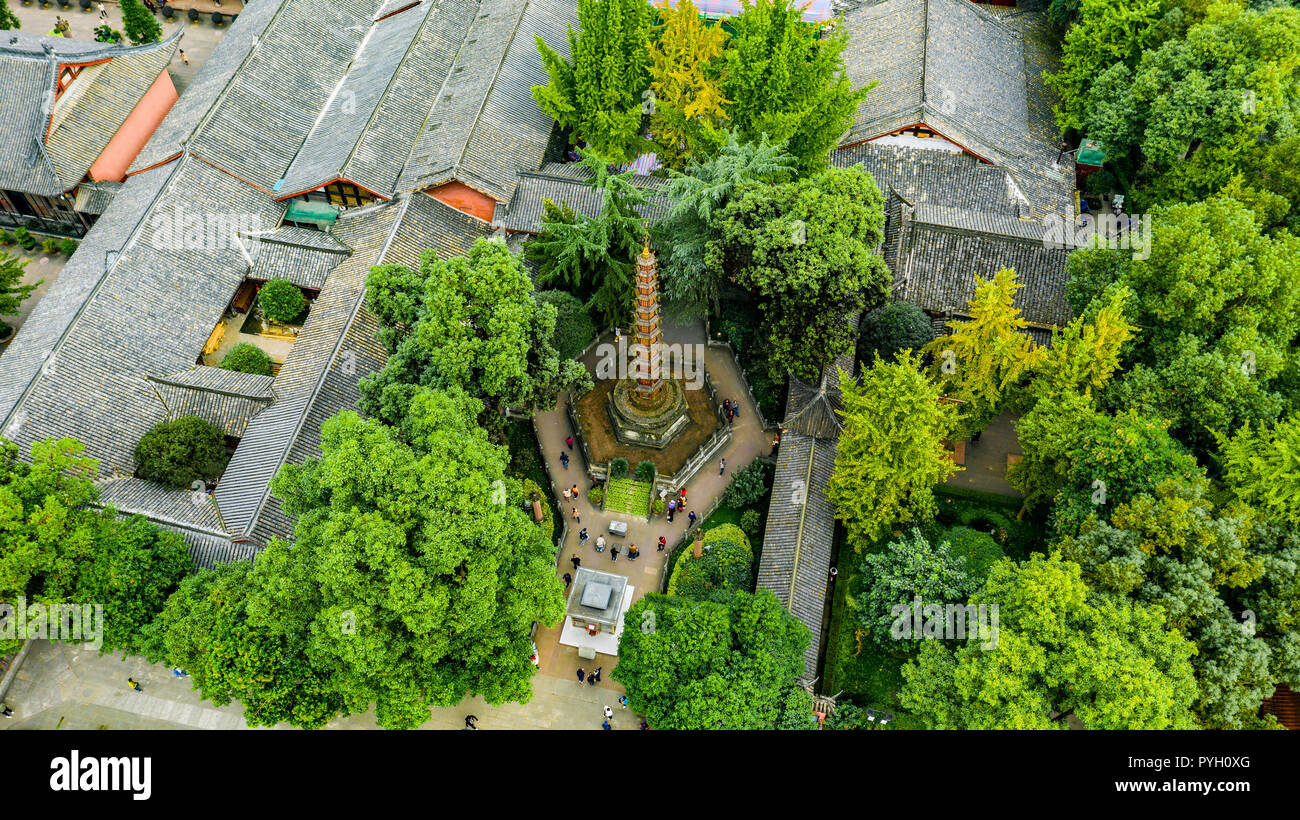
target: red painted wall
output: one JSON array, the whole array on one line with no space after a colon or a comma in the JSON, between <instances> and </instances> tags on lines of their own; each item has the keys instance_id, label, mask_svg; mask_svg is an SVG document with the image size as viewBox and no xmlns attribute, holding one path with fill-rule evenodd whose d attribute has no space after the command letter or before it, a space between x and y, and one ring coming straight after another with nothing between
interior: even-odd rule
<instances>
[{"instance_id":1,"label":"red painted wall","mask_svg":"<svg viewBox=\"0 0 1300 820\"><path fill-rule=\"evenodd\" d=\"M454 181L427 190L428 194L450 206L476 217L486 222L491 222L496 202L490 197L459 182Z\"/></svg>"},{"instance_id":2,"label":"red painted wall","mask_svg":"<svg viewBox=\"0 0 1300 820\"><path fill-rule=\"evenodd\" d=\"M126 171L161 123L179 96L168 73L164 70L132 111L101 154L88 170L87 177L94 181L124 181Z\"/></svg>"}]
</instances>

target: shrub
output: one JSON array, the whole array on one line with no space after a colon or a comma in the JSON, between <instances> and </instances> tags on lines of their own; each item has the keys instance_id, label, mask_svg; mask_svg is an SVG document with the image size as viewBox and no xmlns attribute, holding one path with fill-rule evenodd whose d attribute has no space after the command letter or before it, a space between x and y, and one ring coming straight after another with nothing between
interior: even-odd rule
<instances>
[{"instance_id":1,"label":"shrub","mask_svg":"<svg viewBox=\"0 0 1300 820\"><path fill-rule=\"evenodd\" d=\"M293 323L306 307L306 300L301 290L287 279L274 279L265 283L260 290L258 296L259 303L265 316L272 321L284 323Z\"/></svg>"},{"instance_id":2,"label":"shrub","mask_svg":"<svg viewBox=\"0 0 1300 820\"><path fill-rule=\"evenodd\" d=\"M957 526L949 529L940 536L941 540L948 542L950 556L963 559L965 573L975 583L982 584L992 566L1006 556L1004 552L991 535L963 526Z\"/></svg>"},{"instance_id":3,"label":"shrub","mask_svg":"<svg viewBox=\"0 0 1300 820\"><path fill-rule=\"evenodd\" d=\"M113 29L107 24L101 24L94 29L95 39L96 41L108 43L120 43L123 38L122 32Z\"/></svg>"},{"instance_id":4,"label":"shrub","mask_svg":"<svg viewBox=\"0 0 1300 820\"><path fill-rule=\"evenodd\" d=\"M666 508L664 499L655 497L651 505L651 512L655 515L664 515Z\"/></svg>"},{"instance_id":5,"label":"shrub","mask_svg":"<svg viewBox=\"0 0 1300 820\"><path fill-rule=\"evenodd\" d=\"M59 245L59 241L52 237L47 237L41 241L42 249L45 253L52 254L57 252Z\"/></svg>"},{"instance_id":6,"label":"shrub","mask_svg":"<svg viewBox=\"0 0 1300 820\"><path fill-rule=\"evenodd\" d=\"M75 239L69 238L64 238L59 243L59 248L62 253L70 257L74 254L79 246L79 244Z\"/></svg>"},{"instance_id":7,"label":"shrub","mask_svg":"<svg viewBox=\"0 0 1300 820\"><path fill-rule=\"evenodd\" d=\"M228 457L224 447L223 431L204 420L192 415L157 424L140 440L135 449L138 476L178 489L189 488L195 480L215 481L224 471Z\"/></svg>"},{"instance_id":8,"label":"shrub","mask_svg":"<svg viewBox=\"0 0 1300 820\"><path fill-rule=\"evenodd\" d=\"M244 373L268 376L272 375L272 361L269 355L251 343L238 343L223 358L219 366L220 368Z\"/></svg>"},{"instance_id":9,"label":"shrub","mask_svg":"<svg viewBox=\"0 0 1300 820\"><path fill-rule=\"evenodd\" d=\"M621 478L627 476L629 471L629 463L626 458L616 457L609 462L609 474L611 478Z\"/></svg>"},{"instance_id":10,"label":"shrub","mask_svg":"<svg viewBox=\"0 0 1300 820\"><path fill-rule=\"evenodd\" d=\"M653 482L656 476L656 467L654 463L648 460L643 460L636 465L635 476L639 481L646 482Z\"/></svg>"},{"instance_id":11,"label":"shrub","mask_svg":"<svg viewBox=\"0 0 1300 820\"><path fill-rule=\"evenodd\" d=\"M214 25L221 26L224 22L224 17L222 13L213 11L211 19Z\"/></svg>"},{"instance_id":12,"label":"shrub","mask_svg":"<svg viewBox=\"0 0 1300 820\"><path fill-rule=\"evenodd\" d=\"M14 230L14 238L21 247L27 250L33 249L36 244L36 240L25 226L20 226Z\"/></svg>"},{"instance_id":13,"label":"shrub","mask_svg":"<svg viewBox=\"0 0 1300 820\"><path fill-rule=\"evenodd\" d=\"M188 19L192 22L197 22L200 18L200 14L195 8L190 8L187 12Z\"/></svg>"},{"instance_id":14,"label":"shrub","mask_svg":"<svg viewBox=\"0 0 1300 820\"><path fill-rule=\"evenodd\" d=\"M907 302L894 302L867 312L863 317L858 344L858 358L869 367L877 354L886 362L891 361L898 352L907 349L918 351L933 339L933 330L930 321L920 308Z\"/></svg>"},{"instance_id":15,"label":"shrub","mask_svg":"<svg viewBox=\"0 0 1300 820\"><path fill-rule=\"evenodd\" d=\"M748 536L752 537L758 534L762 524L762 518L757 510L751 509L745 511L740 518L739 526Z\"/></svg>"},{"instance_id":16,"label":"shrub","mask_svg":"<svg viewBox=\"0 0 1300 820\"><path fill-rule=\"evenodd\" d=\"M753 553L745 533L735 525L728 524L709 529L704 534L704 553L699 559L695 558L688 543L684 548L685 552L677 562L667 588L667 594L700 599L718 597L718 593L728 593L738 591L752 591L754 583L753 570Z\"/></svg>"},{"instance_id":17,"label":"shrub","mask_svg":"<svg viewBox=\"0 0 1300 820\"><path fill-rule=\"evenodd\" d=\"M4 229L0 229L0 246L11 246L14 241L13 235L8 231Z\"/></svg>"},{"instance_id":18,"label":"shrub","mask_svg":"<svg viewBox=\"0 0 1300 820\"><path fill-rule=\"evenodd\" d=\"M161 26L150 12L137 0L120 0L119 4L125 33L135 45L159 42L162 33Z\"/></svg>"},{"instance_id":19,"label":"shrub","mask_svg":"<svg viewBox=\"0 0 1300 820\"><path fill-rule=\"evenodd\" d=\"M723 503L730 507L737 509L749 506L762 498L767 491L765 476L765 471L761 463L756 460L733 474L732 480L723 495Z\"/></svg>"},{"instance_id":20,"label":"shrub","mask_svg":"<svg viewBox=\"0 0 1300 820\"><path fill-rule=\"evenodd\" d=\"M591 488L588 492L588 497L591 503L599 507L603 503L604 497L604 488L597 486Z\"/></svg>"},{"instance_id":21,"label":"shrub","mask_svg":"<svg viewBox=\"0 0 1300 820\"><path fill-rule=\"evenodd\" d=\"M555 527L554 515L551 506L546 502L543 490L534 480L525 478L521 483L523 498L529 507L528 514L532 518L531 504L535 500L541 501L543 520L540 524L549 542L554 539Z\"/></svg>"},{"instance_id":22,"label":"shrub","mask_svg":"<svg viewBox=\"0 0 1300 820\"><path fill-rule=\"evenodd\" d=\"M557 314L554 335L554 345L562 359L576 359L595 337L596 333L595 325L582 301L568 292L559 290L546 290L535 293L534 298L538 304L550 304L556 306Z\"/></svg>"}]
</instances>

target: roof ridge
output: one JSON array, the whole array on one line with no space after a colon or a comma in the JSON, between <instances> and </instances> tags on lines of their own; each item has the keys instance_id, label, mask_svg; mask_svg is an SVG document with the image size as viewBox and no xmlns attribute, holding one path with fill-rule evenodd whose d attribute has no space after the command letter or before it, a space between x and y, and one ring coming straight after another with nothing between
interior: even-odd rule
<instances>
[{"instance_id":1,"label":"roof ridge","mask_svg":"<svg viewBox=\"0 0 1300 820\"><path fill-rule=\"evenodd\" d=\"M492 75L492 79L483 95L459 155L452 166L454 173L458 175L475 132L480 122L488 100L491 96L500 77L501 71L527 11L531 4L532 0L525 0L521 4L509 37L501 53L500 58Z\"/></svg>"},{"instance_id":2,"label":"roof ridge","mask_svg":"<svg viewBox=\"0 0 1300 820\"><path fill-rule=\"evenodd\" d=\"M256 395L201 385L192 384L176 381L168 378L145 375L144 379L163 385L234 398L240 398L249 400L275 402L276 398L273 391L268 395ZM268 388L273 387L268 382ZM245 374L249 376L258 374Z\"/></svg>"}]
</instances>

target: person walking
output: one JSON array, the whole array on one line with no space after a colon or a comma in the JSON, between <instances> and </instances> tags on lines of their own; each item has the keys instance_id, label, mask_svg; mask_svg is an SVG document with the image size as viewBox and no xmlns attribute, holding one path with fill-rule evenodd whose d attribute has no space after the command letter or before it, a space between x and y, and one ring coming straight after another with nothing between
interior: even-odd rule
<instances>
[{"instance_id":1,"label":"person walking","mask_svg":"<svg viewBox=\"0 0 1300 820\"><path fill-rule=\"evenodd\" d=\"M740 406L738 401L732 400L731 405L733 414L736 418L740 418Z\"/></svg>"},{"instance_id":2,"label":"person walking","mask_svg":"<svg viewBox=\"0 0 1300 820\"><path fill-rule=\"evenodd\" d=\"M189 60L184 49L179 49L179 55L184 65L189 65Z\"/></svg>"},{"instance_id":3,"label":"person walking","mask_svg":"<svg viewBox=\"0 0 1300 820\"><path fill-rule=\"evenodd\" d=\"M667 519L668 523L672 523L674 518L674 514L677 507L676 499L668 501L667 512Z\"/></svg>"},{"instance_id":4,"label":"person walking","mask_svg":"<svg viewBox=\"0 0 1300 820\"><path fill-rule=\"evenodd\" d=\"M563 574L562 578L565 584L565 590L567 591L571 585L572 581L572 575L567 572Z\"/></svg>"},{"instance_id":5,"label":"person walking","mask_svg":"<svg viewBox=\"0 0 1300 820\"><path fill-rule=\"evenodd\" d=\"M138 693L142 693L142 689L139 683L132 678L128 677L127 682L129 688Z\"/></svg>"},{"instance_id":6,"label":"person walking","mask_svg":"<svg viewBox=\"0 0 1300 820\"><path fill-rule=\"evenodd\" d=\"M477 730L476 723L478 719L475 715L470 714L465 717L465 728L471 730Z\"/></svg>"},{"instance_id":7,"label":"person walking","mask_svg":"<svg viewBox=\"0 0 1300 820\"><path fill-rule=\"evenodd\" d=\"M719 463L719 475L723 475L725 473L726 465L726 459L722 458Z\"/></svg>"},{"instance_id":8,"label":"person walking","mask_svg":"<svg viewBox=\"0 0 1300 820\"><path fill-rule=\"evenodd\" d=\"M649 729L648 723L643 719L640 723L639 728L641 731L645 731Z\"/></svg>"},{"instance_id":9,"label":"person walking","mask_svg":"<svg viewBox=\"0 0 1300 820\"><path fill-rule=\"evenodd\" d=\"M589 686L593 687L597 684L597 680L594 674L588 674L588 682Z\"/></svg>"},{"instance_id":10,"label":"person walking","mask_svg":"<svg viewBox=\"0 0 1300 820\"><path fill-rule=\"evenodd\" d=\"M584 526L579 533L580 545L584 545L589 539L589 535L587 530Z\"/></svg>"},{"instance_id":11,"label":"person walking","mask_svg":"<svg viewBox=\"0 0 1300 820\"><path fill-rule=\"evenodd\" d=\"M691 510L688 517L689 519L689 526L693 526L696 522L697 518L695 511Z\"/></svg>"},{"instance_id":12,"label":"person walking","mask_svg":"<svg viewBox=\"0 0 1300 820\"><path fill-rule=\"evenodd\" d=\"M635 544L631 544L629 548L628 555L628 560L634 560L638 557L639 553L638 549Z\"/></svg>"},{"instance_id":13,"label":"person walking","mask_svg":"<svg viewBox=\"0 0 1300 820\"><path fill-rule=\"evenodd\" d=\"M572 500L572 493L568 488L564 488L562 492L563 497L567 500Z\"/></svg>"},{"instance_id":14,"label":"person walking","mask_svg":"<svg viewBox=\"0 0 1300 820\"><path fill-rule=\"evenodd\" d=\"M580 516L579 512L576 507L572 507L572 516L574 520L578 523L580 523Z\"/></svg>"},{"instance_id":15,"label":"person walking","mask_svg":"<svg viewBox=\"0 0 1300 820\"><path fill-rule=\"evenodd\" d=\"M104 4L101 2L97 4L99 19L106 21L108 19L107 10Z\"/></svg>"},{"instance_id":16,"label":"person walking","mask_svg":"<svg viewBox=\"0 0 1300 820\"><path fill-rule=\"evenodd\" d=\"M178 667L175 667L171 670L176 678L188 677L188 673L184 670Z\"/></svg>"},{"instance_id":17,"label":"person walking","mask_svg":"<svg viewBox=\"0 0 1300 820\"><path fill-rule=\"evenodd\" d=\"M7 718L12 718L13 714L13 710L6 704L0 704L0 716Z\"/></svg>"},{"instance_id":18,"label":"person walking","mask_svg":"<svg viewBox=\"0 0 1300 820\"><path fill-rule=\"evenodd\" d=\"M599 666L591 673L591 677L595 679L598 683L601 679L601 674L604 666Z\"/></svg>"},{"instance_id":19,"label":"person walking","mask_svg":"<svg viewBox=\"0 0 1300 820\"><path fill-rule=\"evenodd\" d=\"M606 542L603 535L599 535L596 540L595 545L595 551L599 553L600 552L604 551Z\"/></svg>"},{"instance_id":20,"label":"person walking","mask_svg":"<svg viewBox=\"0 0 1300 820\"><path fill-rule=\"evenodd\" d=\"M608 720L604 720L602 723L602 730L611 730L612 726Z\"/></svg>"},{"instance_id":21,"label":"person walking","mask_svg":"<svg viewBox=\"0 0 1300 820\"><path fill-rule=\"evenodd\" d=\"M584 682L586 674L584 669L580 667L577 671L577 679L580 685Z\"/></svg>"},{"instance_id":22,"label":"person walking","mask_svg":"<svg viewBox=\"0 0 1300 820\"><path fill-rule=\"evenodd\" d=\"M612 719L614 715L612 708L607 704L603 706L603 711L606 721Z\"/></svg>"},{"instance_id":23,"label":"person walking","mask_svg":"<svg viewBox=\"0 0 1300 820\"><path fill-rule=\"evenodd\" d=\"M581 560L576 553L571 556L571 562L575 571L579 568L581 564Z\"/></svg>"},{"instance_id":24,"label":"person walking","mask_svg":"<svg viewBox=\"0 0 1300 820\"><path fill-rule=\"evenodd\" d=\"M570 460L569 456L567 452L561 452L560 456L560 460L563 466L566 471L568 469Z\"/></svg>"},{"instance_id":25,"label":"person walking","mask_svg":"<svg viewBox=\"0 0 1300 820\"><path fill-rule=\"evenodd\" d=\"M778 450L780 438L778 434L773 437L771 446L770 457L773 458L777 457Z\"/></svg>"},{"instance_id":26,"label":"person walking","mask_svg":"<svg viewBox=\"0 0 1300 820\"><path fill-rule=\"evenodd\" d=\"M570 451L574 449L574 439L572 435L566 437L565 442L566 445Z\"/></svg>"},{"instance_id":27,"label":"person walking","mask_svg":"<svg viewBox=\"0 0 1300 820\"><path fill-rule=\"evenodd\" d=\"M610 550L610 556L612 562L616 562L619 551L617 545L611 545Z\"/></svg>"},{"instance_id":28,"label":"person walking","mask_svg":"<svg viewBox=\"0 0 1300 820\"><path fill-rule=\"evenodd\" d=\"M579 496L579 489L576 483L571 486L572 497L576 500Z\"/></svg>"},{"instance_id":29,"label":"person walking","mask_svg":"<svg viewBox=\"0 0 1300 820\"><path fill-rule=\"evenodd\" d=\"M618 702L625 711L628 707L628 699L625 693L618 698Z\"/></svg>"},{"instance_id":30,"label":"person walking","mask_svg":"<svg viewBox=\"0 0 1300 820\"><path fill-rule=\"evenodd\" d=\"M657 551L661 552L665 551L666 547L666 537L662 535L658 537Z\"/></svg>"}]
</instances>

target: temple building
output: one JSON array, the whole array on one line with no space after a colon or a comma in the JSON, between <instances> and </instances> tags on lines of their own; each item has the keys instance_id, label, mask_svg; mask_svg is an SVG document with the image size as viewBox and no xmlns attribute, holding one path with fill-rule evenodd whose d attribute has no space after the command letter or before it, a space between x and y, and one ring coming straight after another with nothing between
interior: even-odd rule
<instances>
[{"instance_id":1,"label":"temple building","mask_svg":"<svg viewBox=\"0 0 1300 820\"><path fill-rule=\"evenodd\" d=\"M183 29L183 25L163 41L136 46L74 40L56 36L36 36L16 31L0 31L0 85L5 92L0 119L0 228L16 227L69 236L82 237L108 206L131 166L177 100L178 95L166 68L177 50Z\"/></svg>"}]
</instances>

